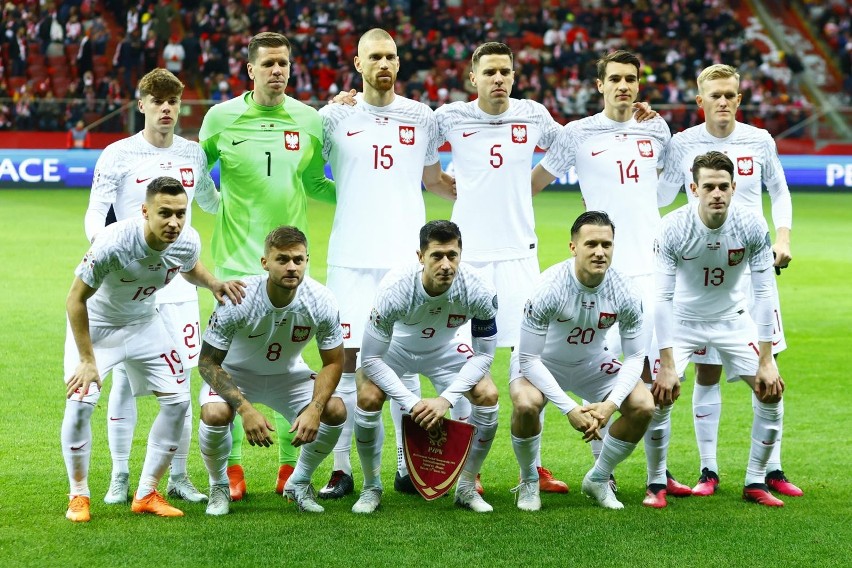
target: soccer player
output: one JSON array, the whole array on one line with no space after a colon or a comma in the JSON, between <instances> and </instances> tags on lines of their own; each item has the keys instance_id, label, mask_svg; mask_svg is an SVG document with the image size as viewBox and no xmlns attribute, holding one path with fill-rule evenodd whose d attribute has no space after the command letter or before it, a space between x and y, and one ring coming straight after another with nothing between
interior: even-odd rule
<instances>
[{"instance_id":1,"label":"soccer player","mask_svg":"<svg viewBox=\"0 0 852 568\"><path fill-rule=\"evenodd\" d=\"M665 216L656 245L658 294L656 324L661 357L661 365L652 391L657 402L670 405L679 397L679 380L694 351L715 346L725 367L729 381L744 380L752 390L754 417L743 499L768 506L782 506L783 502L772 495L765 483L766 465L779 436L783 413L782 397L784 382L778 373L772 353L772 290L775 286L771 242L764 216L731 203L736 189L733 161L721 152L712 151L695 157L692 166L693 180L689 188L696 200ZM750 277L754 296L754 308L749 313L742 281Z\"/></svg>"},{"instance_id":2,"label":"soccer player","mask_svg":"<svg viewBox=\"0 0 852 568\"><path fill-rule=\"evenodd\" d=\"M207 170L205 156L199 145L175 134L184 86L168 69L156 68L142 77L138 85L139 98L137 106L146 119L143 130L135 135L108 145L101 154L96 164L88 209L85 216L85 232L91 242L104 230L109 209L113 208L117 220L139 217L148 182L157 174L179 179L190 203L194 197L205 211L215 212L218 204L218 194ZM103 500L109 504L127 503L129 493L129 458L137 416L136 406L124 364L114 367L108 405L107 433L113 464L110 487ZM167 328L181 340L179 345L185 378L189 380L200 350L198 292L188 281L179 278L155 295L155 302ZM168 495L194 502L206 501L206 496L197 490L186 475L186 465L192 430L192 404L187 407L183 433L177 450L172 461L167 489ZM191 208L187 207L185 226L191 226Z\"/></svg>"},{"instance_id":3,"label":"soccer player","mask_svg":"<svg viewBox=\"0 0 852 568\"><path fill-rule=\"evenodd\" d=\"M667 124L660 117L638 123L632 115L638 94L640 61L633 53L621 50L606 55L597 62L597 87L604 99L604 110L597 114L565 125L556 141L532 173L533 192L539 191L560 175L566 174L571 166L575 166L586 209L606 212L619 228L621 237L612 257L613 266L633 281L640 295L645 316L643 320L643 352L648 356L643 366L643 379L650 384L657 356L654 340L654 316L655 290L653 270L653 241L660 224L660 216L657 207L658 161L671 136ZM648 468L648 506L665 507L666 495L689 496L691 489L675 480L668 471ZM670 432L670 407L659 407L645 438L645 448L647 456L655 456L665 450ZM593 442L593 453L598 457L601 446ZM649 457L649 463L659 463L657 458ZM618 340L613 336L613 345L617 350Z\"/></svg>"},{"instance_id":4,"label":"soccer player","mask_svg":"<svg viewBox=\"0 0 852 568\"><path fill-rule=\"evenodd\" d=\"M674 135L662 161L665 168L660 181L661 205L670 204L681 186L688 187L692 179L691 165L695 157L712 149L724 151L736 165L737 188L732 202L763 216L762 185L766 186L771 202L773 223L775 227L775 242L772 247L776 271L787 266L791 260L790 239L792 220L792 201L774 141L768 131L737 121L735 116L743 95L739 91L739 75L734 67L715 63L699 73L697 102L704 112L705 122ZM721 406L720 382L722 367L719 355L710 349L705 353L693 355L696 371L696 383L693 393L693 416L701 463L699 481L692 494L703 496L714 494L719 479L716 453ZM786 496L802 496L802 490L787 480L781 465L781 431L767 466L766 484L773 490ZM777 289L773 288L774 322L772 348L775 356L786 348ZM746 289L747 297L752 298L751 290ZM690 202L696 198L688 191ZM746 277L744 284L748 287L749 281Z\"/></svg>"},{"instance_id":5,"label":"soccer player","mask_svg":"<svg viewBox=\"0 0 852 568\"><path fill-rule=\"evenodd\" d=\"M307 230L306 196L328 202L335 201L334 183L325 177L322 153L322 122L316 110L285 94L290 72L290 43L284 35L263 31L249 41L247 70L255 89L211 108L204 118L198 138L211 168L219 160L221 171L221 205L218 210L212 243L215 272L220 278L253 275L261 272L257 261L264 253L264 239L269 232L280 225L291 225ZM298 451L291 443L290 427L280 415L276 415L280 464L276 490L280 494L296 463ZM239 501L246 492L241 452L243 436L240 416L234 420L233 447L229 462L232 498Z\"/></svg>"},{"instance_id":6,"label":"soccer player","mask_svg":"<svg viewBox=\"0 0 852 568\"><path fill-rule=\"evenodd\" d=\"M182 511L169 505L156 488L179 446L189 399L189 383L185 375L178 342L157 312L153 295L181 274L192 284L209 288L220 302L226 294L236 304L242 299L241 282L223 282L214 278L199 260L200 238L192 227L184 227L189 202L181 181L168 177L156 177L148 186L141 217L117 222L100 233L78 267L67 299L68 329L66 337L64 367L67 399L61 433L61 445L70 485L70 501L66 517L75 522L90 521L90 495L88 475L92 444L91 417L100 395L103 377L119 363L124 362L133 396L155 394L160 408L149 435L147 451L139 483L131 507L132 511L170 517L183 515Z\"/></svg>"},{"instance_id":7,"label":"soccer player","mask_svg":"<svg viewBox=\"0 0 852 568\"><path fill-rule=\"evenodd\" d=\"M379 507L382 493L381 456L384 433L381 419L383 402L389 397L425 429L431 429L464 395L472 404L470 421L478 430L456 486L455 503L480 514L494 510L476 490L476 477L492 444L498 425L498 391L489 374L496 346L497 297L493 289L471 268L461 265L462 241L458 226L449 221L435 220L420 229L419 263L389 273L380 286L365 330L362 348L362 366L358 373L358 399L355 414L355 438L364 476L364 488L352 509L354 513L369 514ZM405 373L420 373L427 376L440 394L436 397L423 399L399 378ZM471 320L472 346L463 342L455 333L467 320Z\"/></svg>"},{"instance_id":8,"label":"soccer player","mask_svg":"<svg viewBox=\"0 0 852 568\"><path fill-rule=\"evenodd\" d=\"M272 444L271 426L252 403L262 403L282 414L292 425L294 447L304 446L294 471L285 483L284 492L303 511L321 513L325 509L316 502L310 476L332 450L341 432L346 410L341 399L332 395L340 379L343 362L342 334L336 301L328 289L306 276L308 260L307 239L298 228L282 225L266 237L261 264L266 274L246 277L246 297L240 305L226 304L216 307L204 335L199 369L208 386L203 387L199 397L202 407L198 441L210 476L210 497L206 513L212 515L228 514L230 497L229 482L226 470L232 439L230 424L237 413L243 417L243 425L249 444L267 447ZM315 335L323 367L315 374L302 360L301 353Z\"/></svg>"},{"instance_id":9,"label":"soccer player","mask_svg":"<svg viewBox=\"0 0 852 568\"><path fill-rule=\"evenodd\" d=\"M510 98L514 79L513 53L506 44L489 41L477 47L472 56L469 78L477 90L477 100L470 102L458 102L444 105L436 111L441 142L450 142L457 194L451 217L466 236L465 261L478 269L496 289L501 302L499 314L497 346L513 348L517 346L524 305L540 273L537 255L537 241L532 201L529 172L536 147L548 148L561 129L543 105L535 101ZM539 458L537 470L541 491L567 493L568 486L543 467Z\"/></svg>"},{"instance_id":10,"label":"soccer player","mask_svg":"<svg viewBox=\"0 0 852 568\"><path fill-rule=\"evenodd\" d=\"M620 509L624 506L617 499L609 482L614 468L631 454L644 435L654 410L653 398L640 379L645 356L641 302L633 280L611 267L615 226L605 212L588 211L578 216L571 229L570 249L574 257L545 270L525 307L519 347L520 369L511 377L510 390L513 405L511 430L513 446L521 471L517 505L520 510L535 511L542 507L535 475L535 453L540 437L539 413L548 401L553 402L573 428L583 433L584 440L590 441L600 435L599 431L617 410L621 413L604 436L600 455L581 483L583 493L594 498L603 508ZM607 347L607 330L617 323L624 359L622 363ZM564 392L569 391L593 403L580 407Z\"/></svg>"},{"instance_id":11,"label":"soccer player","mask_svg":"<svg viewBox=\"0 0 852 568\"><path fill-rule=\"evenodd\" d=\"M426 220L421 181L427 190L449 199L453 198L452 178L442 172L437 150L437 126L433 112L427 105L398 95L394 91L399 62L396 43L386 31L374 27L360 38L354 65L363 78L364 93L355 97L356 105L330 104L322 109L324 136L323 156L330 163L337 189L337 205L329 243L327 284L338 299L344 332L345 360L343 377L339 388L347 407L347 421L334 452L333 473L328 483L319 493L320 498L340 498L354 491L350 458L356 399L355 372L364 329L374 295L382 279L391 268L410 263L412 251L417 249L417 230ZM392 405L397 435L398 469L395 487L414 492L402 457L401 416L398 406ZM412 390L419 393L419 376L410 373L404 379ZM377 223L375 218L379 212L386 212Z\"/></svg>"}]
</instances>

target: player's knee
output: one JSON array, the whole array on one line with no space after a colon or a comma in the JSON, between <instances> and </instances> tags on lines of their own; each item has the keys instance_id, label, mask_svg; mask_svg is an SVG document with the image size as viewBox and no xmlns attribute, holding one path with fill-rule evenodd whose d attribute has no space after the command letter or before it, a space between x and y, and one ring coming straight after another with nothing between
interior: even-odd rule
<instances>
[{"instance_id":1,"label":"player's knee","mask_svg":"<svg viewBox=\"0 0 852 568\"><path fill-rule=\"evenodd\" d=\"M494 406L498 403L499 395L496 385L490 380L482 380L471 391L471 402L476 405L481 406Z\"/></svg>"},{"instance_id":2,"label":"player's knee","mask_svg":"<svg viewBox=\"0 0 852 568\"><path fill-rule=\"evenodd\" d=\"M347 413L342 399L335 397L331 397L325 406L321 417L321 421L331 426L337 426L345 422Z\"/></svg>"},{"instance_id":3,"label":"player's knee","mask_svg":"<svg viewBox=\"0 0 852 568\"><path fill-rule=\"evenodd\" d=\"M207 426L222 426L229 425L233 418L233 412L230 406L225 403L206 403L201 408L201 419Z\"/></svg>"},{"instance_id":4,"label":"player's knee","mask_svg":"<svg viewBox=\"0 0 852 568\"><path fill-rule=\"evenodd\" d=\"M527 387L520 387L512 390L511 396L513 407L513 413L517 418L534 420L538 421L539 414L544 404L543 398L540 392L533 388Z\"/></svg>"},{"instance_id":5,"label":"player's knee","mask_svg":"<svg viewBox=\"0 0 852 568\"><path fill-rule=\"evenodd\" d=\"M358 407L364 410L373 412L381 410L385 397L384 393L373 383L368 379L359 384L358 389L357 403Z\"/></svg>"}]
</instances>

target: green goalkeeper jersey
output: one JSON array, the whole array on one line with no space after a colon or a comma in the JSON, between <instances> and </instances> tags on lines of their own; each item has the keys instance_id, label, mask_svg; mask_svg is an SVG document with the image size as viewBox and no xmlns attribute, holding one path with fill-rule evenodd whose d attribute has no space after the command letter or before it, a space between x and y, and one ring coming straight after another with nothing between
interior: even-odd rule
<instances>
[{"instance_id":1,"label":"green goalkeeper jersey","mask_svg":"<svg viewBox=\"0 0 852 568\"><path fill-rule=\"evenodd\" d=\"M220 187L221 195L212 242L212 254L216 267L229 273L256 274L261 272L260 258L263 254L264 241L269 232L280 225L294 225L307 234L306 195L318 200L335 203L335 184L324 175L322 120L316 110L288 96L280 105L268 107L255 104L249 91L241 96L214 106L205 115L199 136L209 167L220 161Z\"/></svg>"}]
</instances>

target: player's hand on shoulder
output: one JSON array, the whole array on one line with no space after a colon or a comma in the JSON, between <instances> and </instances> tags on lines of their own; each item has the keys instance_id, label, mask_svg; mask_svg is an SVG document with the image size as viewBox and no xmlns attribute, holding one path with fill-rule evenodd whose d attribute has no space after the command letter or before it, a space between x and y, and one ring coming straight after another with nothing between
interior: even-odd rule
<instances>
[{"instance_id":1,"label":"player's hand on shoulder","mask_svg":"<svg viewBox=\"0 0 852 568\"><path fill-rule=\"evenodd\" d=\"M216 299L220 304L224 304L225 297L229 298L234 305L240 304L245 296L245 283L240 280L230 280L226 281L219 281L212 287L212 291Z\"/></svg>"},{"instance_id":2,"label":"player's hand on shoulder","mask_svg":"<svg viewBox=\"0 0 852 568\"><path fill-rule=\"evenodd\" d=\"M667 406L672 404L680 397L680 382L678 377L674 370L663 367L657 374L651 390L656 405L662 405Z\"/></svg>"},{"instance_id":3,"label":"player's hand on shoulder","mask_svg":"<svg viewBox=\"0 0 852 568\"><path fill-rule=\"evenodd\" d=\"M66 385L66 398L70 398L76 393L79 395L77 400L82 400L89 392L91 384L94 383L100 388L102 384L96 364L93 362L84 362L79 363L75 370L74 374L70 377Z\"/></svg>"},{"instance_id":4,"label":"player's hand on shoulder","mask_svg":"<svg viewBox=\"0 0 852 568\"><path fill-rule=\"evenodd\" d=\"M357 89L352 89L349 91L341 91L331 99L328 102L328 104L342 104L350 106L356 106L356 101L355 97L357 94Z\"/></svg>"},{"instance_id":5,"label":"player's hand on shoulder","mask_svg":"<svg viewBox=\"0 0 852 568\"><path fill-rule=\"evenodd\" d=\"M644 101L638 101L633 103L634 117L637 122L642 122L651 120L657 117L658 113L652 109L649 103Z\"/></svg>"}]
</instances>

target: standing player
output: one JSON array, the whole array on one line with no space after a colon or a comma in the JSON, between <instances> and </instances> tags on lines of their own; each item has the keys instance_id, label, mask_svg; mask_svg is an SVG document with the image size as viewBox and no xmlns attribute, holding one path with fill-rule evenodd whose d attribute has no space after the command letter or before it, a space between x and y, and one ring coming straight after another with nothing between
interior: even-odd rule
<instances>
[{"instance_id":1,"label":"standing player","mask_svg":"<svg viewBox=\"0 0 852 568\"><path fill-rule=\"evenodd\" d=\"M148 186L141 217L118 222L101 232L78 267L67 299L68 327L65 348L66 407L61 432L61 445L70 484L70 501L66 517L75 522L90 521L90 495L88 475L92 444L91 416L100 396L103 377L119 363L124 363L134 397L154 393L160 407L149 434L147 451L138 487L132 503L132 511L170 517L184 514L168 504L156 489L179 446L189 399L189 383L184 372L180 346L155 309L154 294L167 285L180 273L193 284L209 288L220 302L225 294L236 304L242 298L241 284L215 280L199 260L200 242L197 232L189 226L184 230L188 200L181 182L169 177L157 177Z\"/></svg>"},{"instance_id":2,"label":"standing player","mask_svg":"<svg viewBox=\"0 0 852 568\"><path fill-rule=\"evenodd\" d=\"M381 280L391 268L408 263L412 251L417 249L417 228L424 224L426 216L420 181L427 190L449 199L453 198L452 179L442 173L437 150L437 127L433 112L427 105L398 95L393 91L399 66L395 41L385 30L374 28L360 38L354 65L363 78L364 94L355 97L356 105L332 104L322 108L324 139L323 155L330 163L337 188L337 205L329 243L328 285L340 302L346 356L340 389L347 408L347 422L335 451L332 478L319 494L320 498L340 498L354 490L350 457L356 393L355 376L358 353L373 297ZM393 405L399 457L402 441L398 407ZM404 377L410 389L419 392L419 377L414 373ZM407 476L404 461L399 461L397 488ZM389 212L376 223L375 216L381 211Z\"/></svg>"},{"instance_id":3,"label":"standing player","mask_svg":"<svg viewBox=\"0 0 852 568\"><path fill-rule=\"evenodd\" d=\"M491 512L493 508L483 500L476 488L476 477L495 437L498 420L498 391L488 373L495 352L497 300L494 290L469 267L461 265L462 241L458 226L449 221L429 221L420 229L419 264L389 273L380 286L365 330L362 351L363 362L358 379L358 399L355 414L355 437L364 475L364 488L351 511L368 515L379 507L382 491L380 472L384 433L381 419L383 402L389 396L423 428L430 429L464 396L470 400L472 407L470 422L476 427L476 434L455 491L455 503L479 513ZM399 379L403 373L421 373L428 377L440 394L435 398L423 399ZM474 349L458 338L456 332L470 318Z\"/></svg>"},{"instance_id":4,"label":"standing player","mask_svg":"<svg viewBox=\"0 0 852 568\"><path fill-rule=\"evenodd\" d=\"M284 35L263 31L249 41L247 70L255 88L238 97L212 107L204 117L199 138L210 168L219 160L221 169L221 205L218 210L212 243L216 274L221 278L253 275L260 271L257 261L263 255L264 239L271 230L283 224L307 228L306 195L322 201L335 202L334 183L325 177L322 153L322 122L316 110L285 94L290 72L290 43ZM298 451L291 443L290 427L280 415L276 415L280 466L276 489L280 493L296 462ZM239 415L234 422L234 443L228 466L232 499L241 500L246 490L241 460L242 428Z\"/></svg>"},{"instance_id":5,"label":"standing player","mask_svg":"<svg viewBox=\"0 0 852 568\"><path fill-rule=\"evenodd\" d=\"M477 47L472 56L469 78L477 90L477 100L470 102L460 102L444 105L436 111L441 140L451 143L453 164L457 187L457 200L453 207L452 220L459 225L466 238L465 259L487 278L496 289L501 302L498 325L498 347L517 347L523 307L540 273L537 255L537 241L532 201L529 172L536 147L549 148L559 131L559 127L544 106L534 101L510 98L514 77L512 50L504 43L488 42ZM541 491L561 493L568 492L568 485L553 477L550 471L542 467L539 459L537 469Z\"/></svg>"},{"instance_id":6,"label":"standing player","mask_svg":"<svg viewBox=\"0 0 852 568\"><path fill-rule=\"evenodd\" d=\"M104 149L96 164L89 205L85 218L86 237L91 241L104 229L109 208L113 207L117 220L138 217L149 180L157 175L165 175L180 180L190 203L195 198L204 210L215 213L218 203L218 195L206 167L206 159L199 145L174 134L179 114L184 85L169 70L157 68L143 76L138 85L139 96L138 109L145 117L145 127L138 134L111 144ZM108 407L107 432L113 465L110 488L103 500L109 504L127 503L129 493L129 458L137 416L136 405L124 365L114 367ZM177 278L172 285L155 294L155 301L168 329L181 340L180 351L186 381L190 378L192 368L196 367L200 348L198 295L195 287L183 279ZM167 491L170 496L197 502L205 500L206 496L197 490L185 474L192 429L192 404L188 408L179 447L172 461ZM191 208L187 207L185 225L191 226Z\"/></svg>"},{"instance_id":7,"label":"standing player","mask_svg":"<svg viewBox=\"0 0 852 568\"><path fill-rule=\"evenodd\" d=\"M521 510L535 511L541 508L538 486L535 479L535 439L540 436L539 414L548 400L554 403L575 430L582 432L586 441L593 440L617 409L621 414L604 436L601 453L594 466L583 478L582 491L607 509L621 509L624 505L616 499L609 481L615 467L630 455L645 432L653 412L653 397L640 381L644 357L643 317L641 301L630 278L609 267L613 256L614 225L605 212L589 211L580 215L571 228L570 248L574 257L546 270L526 305L519 346L520 371L511 376L510 389L513 403L512 424L512 443L521 471L517 505ZM617 323L625 361L620 362L607 347L607 330ZM566 393L566 389L594 403L580 407Z\"/></svg>"},{"instance_id":8,"label":"standing player","mask_svg":"<svg viewBox=\"0 0 852 568\"><path fill-rule=\"evenodd\" d=\"M762 185L766 185L771 201L773 223L775 227L775 242L772 247L776 272L787 266L791 260L790 233L792 222L792 201L774 141L767 131L736 121L735 116L742 97L739 91L739 75L734 67L715 63L703 70L697 80L699 91L696 101L704 113L706 123L689 128L673 137L662 161L665 169L660 182L661 204L666 205L672 201L681 186L688 187L692 179L691 165L695 156L711 150L721 150L730 157L736 166L737 189L732 202L763 216ZM696 384L693 393L694 424L701 462L699 481L692 494L704 496L713 494L718 484L718 469L716 453L721 406L720 380L722 368L719 356L711 349L707 353L693 356L696 370ZM781 431L767 467L766 483L773 490L788 496L802 496L802 490L787 480L781 466ZM778 295L775 287L774 305L773 354L777 355L786 348ZM692 202L696 199L691 192L686 192ZM751 298L751 290L745 292Z\"/></svg>"},{"instance_id":9,"label":"standing player","mask_svg":"<svg viewBox=\"0 0 852 568\"><path fill-rule=\"evenodd\" d=\"M600 113L565 125L556 141L532 173L533 191L539 191L560 175L566 174L571 166L575 166L586 209L606 212L620 229L620 245L615 250L612 262L614 267L633 280L641 296L644 313L642 335L644 339L643 350L647 357L643 370L643 380L650 384L657 353L654 343L654 306L653 241L661 221L657 205L658 161L671 136L667 124L660 118L639 122L632 116L635 102L638 96L640 60L633 54L619 49L597 61L597 88L604 98L604 110ZM692 494L690 488L678 482L667 471L648 468L648 506L665 507L667 494L685 496ZM655 456L665 451L670 433L670 406L657 408L645 439L645 449L651 463L659 463ZM601 449L592 447L597 457Z\"/></svg>"},{"instance_id":10,"label":"standing player","mask_svg":"<svg viewBox=\"0 0 852 568\"><path fill-rule=\"evenodd\" d=\"M777 442L783 417L782 393L785 388L772 356L772 290L775 286L771 242L764 216L731 204L736 187L733 162L722 152L712 151L695 157L692 165L693 181L689 188L696 200L665 216L657 243L657 274L658 296L656 321L661 357L661 365L653 387L654 399L663 404L671 404L679 397L679 380L694 351L715 346L726 369L729 381L744 380L751 388L754 417L743 499L768 506L782 506L783 502L771 495L765 482L767 462ZM749 315L747 301L741 281L749 275L754 293L754 306Z\"/></svg>"},{"instance_id":11,"label":"standing player","mask_svg":"<svg viewBox=\"0 0 852 568\"><path fill-rule=\"evenodd\" d=\"M250 444L268 447L271 443L271 426L252 403L262 403L283 414L292 425L294 447L305 446L284 488L287 497L294 500L302 511L318 513L324 510L316 501L311 479L313 472L331 451L340 434L346 411L340 398L332 395L340 379L343 361L342 335L337 305L330 291L306 275L308 257L306 236L295 227L281 226L266 237L261 265L268 274L246 277L246 299L239 305L227 304L217 307L204 334L199 370L207 384L200 393L202 419L199 428L199 442L209 474L211 491L206 514L221 515L228 513L230 496L226 467L232 439L230 424L237 412L242 416L246 436ZM316 374L302 360L301 353L315 334L323 368Z\"/></svg>"}]
</instances>

